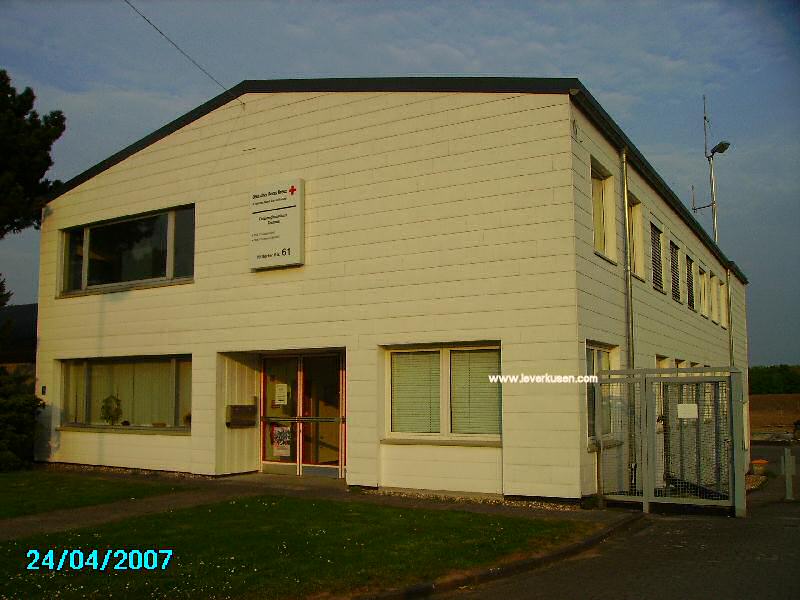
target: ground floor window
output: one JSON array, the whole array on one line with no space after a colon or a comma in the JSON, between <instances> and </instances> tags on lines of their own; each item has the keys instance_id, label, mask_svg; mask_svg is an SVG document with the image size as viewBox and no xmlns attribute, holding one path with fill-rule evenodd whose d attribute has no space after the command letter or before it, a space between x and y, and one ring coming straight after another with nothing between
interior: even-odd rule
<instances>
[{"instance_id":1,"label":"ground floor window","mask_svg":"<svg viewBox=\"0 0 800 600\"><path fill-rule=\"evenodd\" d=\"M191 357L185 356L108 359L89 359L63 361L64 385L64 424L103 426L173 428L189 428L191 423Z\"/></svg>"},{"instance_id":2,"label":"ground floor window","mask_svg":"<svg viewBox=\"0 0 800 600\"><path fill-rule=\"evenodd\" d=\"M596 423L595 384L588 383L587 389L588 431L588 437L595 438L599 432L599 435L608 435L612 433L612 409L610 398L602 397L602 423ZM588 375L596 375L599 371L610 370L611 358L611 349L607 348L587 345L586 350L586 361L587 367L586 371Z\"/></svg>"},{"instance_id":3,"label":"ground floor window","mask_svg":"<svg viewBox=\"0 0 800 600\"><path fill-rule=\"evenodd\" d=\"M455 348L444 348L392 351L390 355L391 405L390 433L410 434L467 435L471 434L500 436L502 407L500 383L490 381L490 376L500 374L500 350L496 348Z\"/></svg>"}]
</instances>

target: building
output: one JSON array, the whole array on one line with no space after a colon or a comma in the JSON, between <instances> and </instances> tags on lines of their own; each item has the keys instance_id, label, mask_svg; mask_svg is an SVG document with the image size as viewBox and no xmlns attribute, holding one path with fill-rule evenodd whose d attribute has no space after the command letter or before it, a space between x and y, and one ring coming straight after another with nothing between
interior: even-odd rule
<instances>
[{"instance_id":1,"label":"building","mask_svg":"<svg viewBox=\"0 0 800 600\"><path fill-rule=\"evenodd\" d=\"M42 460L168 470L217 475L253 471L344 476L348 484L576 498L596 490L586 384L491 383L488 374L577 374L630 365L629 346L636 367L731 364L747 369L745 276L719 249L631 142L577 79L479 78L391 78L244 82L74 178L46 209L42 228L37 389L51 408L45 415L50 436L40 447ZM627 291L626 216L631 221L630 300Z\"/></svg>"},{"instance_id":2,"label":"building","mask_svg":"<svg viewBox=\"0 0 800 600\"><path fill-rule=\"evenodd\" d=\"M36 359L36 338L37 304L32 304L4 306L0 310L0 368L5 368L10 371L23 371L33 376Z\"/></svg>"}]
</instances>

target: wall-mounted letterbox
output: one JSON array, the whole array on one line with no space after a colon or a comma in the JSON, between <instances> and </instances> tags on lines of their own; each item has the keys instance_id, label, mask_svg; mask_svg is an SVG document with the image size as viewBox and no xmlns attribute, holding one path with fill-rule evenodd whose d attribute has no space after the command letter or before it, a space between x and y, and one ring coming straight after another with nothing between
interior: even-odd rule
<instances>
[{"instance_id":1,"label":"wall-mounted letterbox","mask_svg":"<svg viewBox=\"0 0 800 600\"><path fill-rule=\"evenodd\" d=\"M257 407L252 403L247 405L230 405L226 406L226 426L229 428L240 428L255 427L257 424Z\"/></svg>"}]
</instances>

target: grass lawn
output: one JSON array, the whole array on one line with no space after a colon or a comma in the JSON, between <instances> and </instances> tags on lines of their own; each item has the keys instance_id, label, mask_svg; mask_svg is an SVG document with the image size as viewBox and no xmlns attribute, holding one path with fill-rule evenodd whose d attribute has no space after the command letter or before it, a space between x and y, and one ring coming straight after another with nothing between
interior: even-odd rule
<instances>
[{"instance_id":1,"label":"grass lawn","mask_svg":"<svg viewBox=\"0 0 800 600\"><path fill-rule=\"evenodd\" d=\"M501 557L520 552L535 552L588 533L593 526L581 523L521 519L456 511L407 509L354 502L343 502L264 496L140 517L74 532L45 535L0 544L0 598L106 598L110 597L161 598L295 598L314 594L385 588L430 579L449 571L496 563ZM174 555L166 570L136 571L74 571L26 570L28 549L56 549L56 564L62 550L79 548L85 551L111 549L173 549Z\"/></svg>"},{"instance_id":2,"label":"grass lawn","mask_svg":"<svg viewBox=\"0 0 800 600\"><path fill-rule=\"evenodd\" d=\"M75 472L58 472L36 469L35 470L0 473L0 519L45 512L52 510L88 506L132 498L140 498L188 488L175 483L159 481L136 480Z\"/></svg>"}]
</instances>

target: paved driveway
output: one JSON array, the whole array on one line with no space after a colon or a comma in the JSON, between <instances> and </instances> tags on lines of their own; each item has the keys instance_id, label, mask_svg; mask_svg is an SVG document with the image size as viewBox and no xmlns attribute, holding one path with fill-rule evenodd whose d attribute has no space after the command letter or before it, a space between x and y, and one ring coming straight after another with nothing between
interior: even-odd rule
<instances>
[{"instance_id":1,"label":"paved driveway","mask_svg":"<svg viewBox=\"0 0 800 600\"><path fill-rule=\"evenodd\" d=\"M720 516L650 516L628 531L613 537L589 552L540 570L441 596L441 598L532 599L588 599L707 600L715 598L746 599L777 599L800 598L800 502L782 503L783 478L771 479L766 488L749 496L750 518L737 519Z\"/></svg>"}]
</instances>

